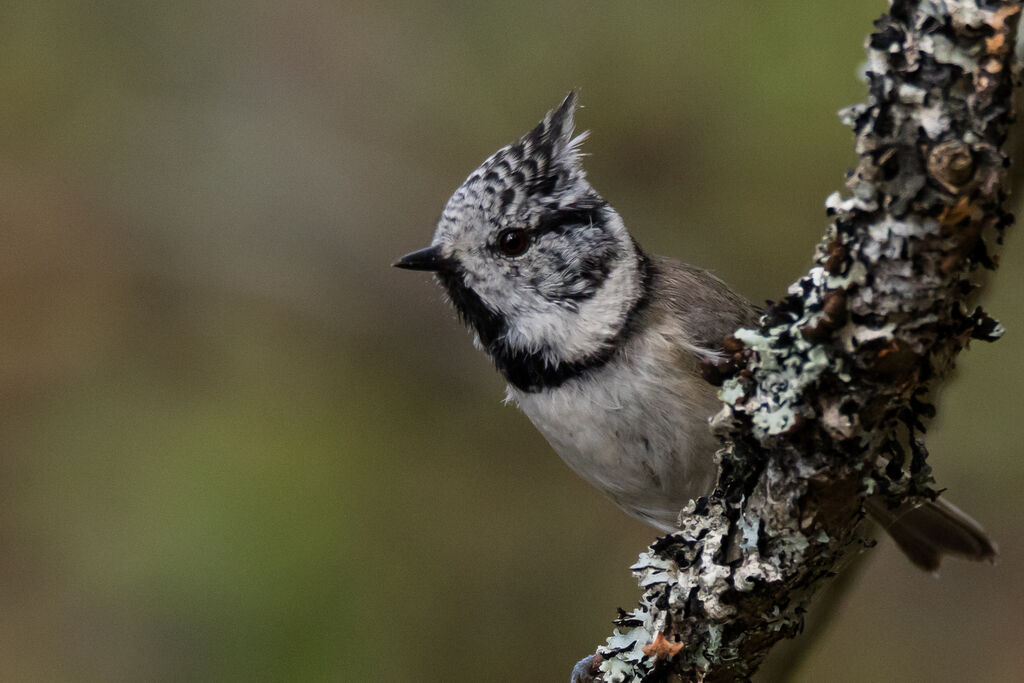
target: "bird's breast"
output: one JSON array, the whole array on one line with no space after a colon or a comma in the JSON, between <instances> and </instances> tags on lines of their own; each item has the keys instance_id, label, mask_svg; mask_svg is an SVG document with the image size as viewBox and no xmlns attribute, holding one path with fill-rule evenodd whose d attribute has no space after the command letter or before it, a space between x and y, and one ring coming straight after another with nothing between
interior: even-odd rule
<instances>
[{"instance_id":1,"label":"bird's breast","mask_svg":"<svg viewBox=\"0 0 1024 683\"><path fill-rule=\"evenodd\" d=\"M663 530L673 529L679 511L691 499L711 492L716 471L712 456L717 446L706 421L719 405L713 388L694 375L662 367L659 372L635 362L613 362L579 379L573 379L556 388L529 393L510 388L510 395L562 458L577 473L606 494L627 512Z\"/></svg>"}]
</instances>

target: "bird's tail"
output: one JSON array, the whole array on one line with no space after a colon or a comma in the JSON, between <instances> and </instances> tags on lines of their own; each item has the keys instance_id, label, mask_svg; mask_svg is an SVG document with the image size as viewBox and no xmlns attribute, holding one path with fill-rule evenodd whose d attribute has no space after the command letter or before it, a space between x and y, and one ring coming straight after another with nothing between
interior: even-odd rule
<instances>
[{"instance_id":1,"label":"bird's tail","mask_svg":"<svg viewBox=\"0 0 1024 683\"><path fill-rule=\"evenodd\" d=\"M997 547L978 522L943 498L934 501L910 502L890 509L881 497L872 497L865 500L865 508L869 515L891 535L902 552L918 567L933 572L937 570L944 555L954 555L977 561L982 560L993 561L998 553Z\"/></svg>"}]
</instances>

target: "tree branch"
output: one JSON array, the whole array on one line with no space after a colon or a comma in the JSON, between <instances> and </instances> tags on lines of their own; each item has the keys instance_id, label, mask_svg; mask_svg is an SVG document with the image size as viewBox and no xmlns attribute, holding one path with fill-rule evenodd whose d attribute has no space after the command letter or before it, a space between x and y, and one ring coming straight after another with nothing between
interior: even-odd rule
<instances>
[{"instance_id":1,"label":"tree branch","mask_svg":"<svg viewBox=\"0 0 1024 683\"><path fill-rule=\"evenodd\" d=\"M1015 70L1013 52L1020 9L1019 2L956 0L895 0L867 41L869 102L844 109L840 118L854 129L860 162L848 179L849 198L831 195L825 203L833 222L817 250L816 265L764 314L759 330L740 330L727 343L731 358L707 373L722 382L723 409L712 422L721 439L719 488L684 511L679 532L657 540L632 568L645 592L638 608L615 621L619 627L600 651L603 681L666 680L673 674L696 681L742 681L754 673L773 644L800 631L805 606L856 545L865 496L881 496L893 503L934 495L921 424L934 411L926 401L970 339L996 339L1002 327L969 302L975 288L969 276L976 267L995 267L991 249L1013 218L1002 208L1008 161L1000 149L1009 128Z\"/></svg>"}]
</instances>

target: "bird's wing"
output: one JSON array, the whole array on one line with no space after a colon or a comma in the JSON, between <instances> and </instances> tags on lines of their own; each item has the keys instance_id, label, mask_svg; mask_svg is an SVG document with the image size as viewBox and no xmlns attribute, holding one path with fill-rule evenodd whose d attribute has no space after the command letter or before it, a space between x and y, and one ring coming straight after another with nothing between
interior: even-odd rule
<instances>
[{"instance_id":1,"label":"bird's wing","mask_svg":"<svg viewBox=\"0 0 1024 683\"><path fill-rule=\"evenodd\" d=\"M682 332L692 345L712 355L724 352L724 339L740 327L756 327L760 310L708 271L664 257L652 257L651 262L653 273L653 287L667 308L667 313L677 320Z\"/></svg>"}]
</instances>

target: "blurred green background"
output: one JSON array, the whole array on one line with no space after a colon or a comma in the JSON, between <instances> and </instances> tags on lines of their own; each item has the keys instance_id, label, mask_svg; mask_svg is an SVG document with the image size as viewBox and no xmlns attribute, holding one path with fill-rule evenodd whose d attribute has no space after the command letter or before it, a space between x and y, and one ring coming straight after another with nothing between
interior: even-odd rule
<instances>
[{"instance_id":1,"label":"blurred green background","mask_svg":"<svg viewBox=\"0 0 1024 683\"><path fill-rule=\"evenodd\" d=\"M7 681L566 681L570 666L609 635L615 606L631 607L639 593L625 568L654 536L572 475L517 411L502 406L503 385L426 276L389 269L392 258L426 244L448 195L485 156L527 130L571 88L580 88L590 177L647 249L707 266L755 301L778 297L806 267L825 222L823 201L853 162L851 134L836 121L835 110L864 98L857 76L864 37L884 3L604 2L68 2L27 0L4 3L0 16L0 488L0 679ZM1010 330L999 345L975 345L945 393L930 441L938 481L1003 544L996 568L948 562L939 581L917 572L885 541L797 678L801 681L1020 681L1024 577L1020 388L1024 382L1024 244L1015 230L985 301Z\"/></svg>"}]
</instances>

